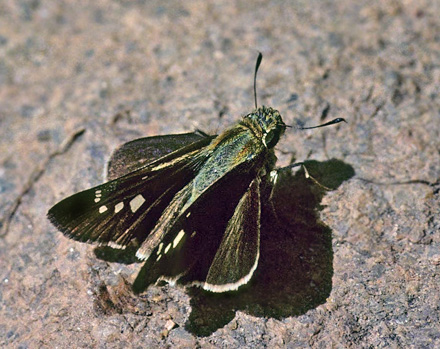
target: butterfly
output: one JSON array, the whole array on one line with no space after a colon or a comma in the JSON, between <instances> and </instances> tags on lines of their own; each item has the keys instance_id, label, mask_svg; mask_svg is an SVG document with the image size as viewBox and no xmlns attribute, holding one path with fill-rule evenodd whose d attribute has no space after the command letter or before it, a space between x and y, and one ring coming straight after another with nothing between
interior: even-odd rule
<instances>
[{"instance_id":1,"label":"butterfly","mask_svg":"<svg viewBox=\"0 0 440 349\"><path fill-rule=\"evenodd\" d=\"M274 149L287 127L278 111L270 107L257 107L256 88L256 77L262 58L261 52L257 60L254 76L255 109L221 134L212 136L200 131L189 133L141 138L124 144L112 154L108 164L108 182L75 194L59 202L48 211L48 218L65 236L81 242L95 243L117 249L135 249L137 259L145 263L135 283L148 285L159 280L176 281L199 286L208 291L215 292L233 291L248 283L258 266L260 250L260 226L262 205L271 200L270 192L277 178L276 159ZM339 118L318 127L345 121Z\"/></svg>"}]
</instances>

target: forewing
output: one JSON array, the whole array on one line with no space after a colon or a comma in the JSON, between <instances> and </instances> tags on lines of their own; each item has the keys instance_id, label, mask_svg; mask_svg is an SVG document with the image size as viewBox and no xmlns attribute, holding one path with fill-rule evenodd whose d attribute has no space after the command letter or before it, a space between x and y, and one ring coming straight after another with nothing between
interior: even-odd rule
<instances>
[{"instance_id":1,"label":"forewing","mask_svg":"<svg viewBox=\"0 0 440 349\"><path fill-rule=\"evenodd\" d=\"M237 209L239 201L249 189L249 185L255 177L243 172L238 172L222 181L220 196L217 189L205 194L201 200L191 206L184 219L181 223L177 223L171 231L163 237L160 243L156 244L141 270L133 286L135 292L142 292L150 284L160 280L165 280L171 283L176 282L186 284L203 285L207 277L209 270L223 238L229 222ZM185 198L187 192L183 189L180 194L176 194L176 204Z\"/></svg>"},{"instance_id":2,"label":"forewing","mask_svg":"<svg viewBox=\"0 0 440 349\"><path fill-rule=\"evenodd\" d=\"M131 243L137 245L144 241L164 210L177 192L187 184L195 174L197 164L191 161L209 141L204 139L191 144L163 157L140 169L122 177L76 194L61 201L49 210L48 217L55 226L67 236L73 239L84 242L95 242L117 248L122 248ZM201 163L205 160L199 156L198 159Z\"/></svg>"},{"instance_id":3,"label":"forewing","mask_svg":"<svg viewBox=\"0 0 440 349\"><path fill-rule=\"evenodd\" d=\"M115 150L112 154L108 162L107 171L107 179L112 180L123 176L129 173L137 170L146 165L190 144L202 141L206 146L216 136L209 136L199 131L197 132L173 135L156 136L137 139L124 144Z\"/></svg>"},{"instance_id":4,"label":"forewing","mask_svg":"<svg viewBox=\"0 0 440 349\"><path fill-rule=\"evenodd\" d=\"M136 253L137 258L144 260L148 259L158 244L169 234L173 236L178 233L183 222L187 219L189 214L195 210L196 206L200 207L200 203L213 192L217 196L224 191L231 178L244 178L245 189L249 185L264 164L268 153L262 150L262 145L254 140L249 131L235 128L220 135L200 153L206 159L194 179L183 192L176 196L165 210L151 233ZM197 162L198 158L193 160Z\"/></svg>"},{"instance_id":5,"label":"forewing","mask_svg":"<svg viewBox=\"0 0 440 349\"><path fill-rule=\"evenodd\" d=\"M239 202L232 217L229 221L223 238L209 270L206 280L202 288L214 292L224 292L238 289L238 287L245 284L249 281L258 265L260 246L260 214L261 210L260 193L260 180L257 176L251 183L248 189Z\"/></svg>"}]
</instances>

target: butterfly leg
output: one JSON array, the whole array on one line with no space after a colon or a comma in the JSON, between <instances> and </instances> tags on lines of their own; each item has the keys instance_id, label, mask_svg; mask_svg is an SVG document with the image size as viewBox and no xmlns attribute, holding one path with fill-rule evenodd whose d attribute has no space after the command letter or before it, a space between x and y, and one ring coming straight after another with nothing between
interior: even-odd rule
<instances>
[{"instance_id":1,"label":"butterfly leg","mask_svg":"<svg viewBox=\"0 0 440 349\"><path fill-rule=\"evenodd\" d=\"M312 176L310 174L306 167L304 162L297 162L299 163L294 163L284 167L276 169L271 172L271 181L274 186L278 177L278 174L282 171L294 168L295 167L301 166L304 170L305 176L305 178L310 179L316 184L325 190L329 191L333 189L327 187L323 185ZM272 193L271 196L269 197L272 197Z\"/></svg>"},{"instance_id":2,"label":"butterfly leg","mask_svg":"<svg viewBox=\"0 0 440 349\"><path fill-rule=\"evenodd\" d=\"M280 220L277 213L277 210L275 209L273 197L275 191L275 187L279 178L279 174L284 171L291 170L292 168L301 166L304 170L305 176L308 179L310 179L319 186L325 190L331 190L331 189L323 185L313 177L310 174L306 167L304 162L297 162L284 167L278 168L271 171L269 178L271 185L271 189L269 197L269 203L273 216L278 224Z\"/></svg>"},{"instance_id":3,"label":"butterfly leg","mask_svg":"<svg viewBox=\"0 0 440 349\"><path fill-rule=\"evenodd\" d=\"M285 167L275 169L270 172L269 176L269 180L271 184L271 188L269 198L268 200L272 214L278 224L279 224L280 221L276 210L274 205L273 198L275 186L278 180L279 174L280 172L296 167L305 165L301 162L299 163L295 163Z\"/></svg>"}]
</instances>

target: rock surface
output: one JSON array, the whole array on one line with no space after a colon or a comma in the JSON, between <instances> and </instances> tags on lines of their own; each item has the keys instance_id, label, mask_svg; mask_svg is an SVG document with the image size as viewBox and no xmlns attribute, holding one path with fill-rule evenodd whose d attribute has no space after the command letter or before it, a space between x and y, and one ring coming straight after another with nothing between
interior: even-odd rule
<instances>
[{"instance_id":1,"label":"rock surface","mask_svg":"<svg viewBox=\"0 0 440 349\"><path fill-rule=\"evenodd\" d=\"M24 0L0 4L0 205L2 233L0 240L0 345L19 348L50 347L262 347L440 347L440 94L440 6L438 1L280 1L231 1L162 2L100 1L93 2ZM333 191L317 193L291 188L297 227L305 227L285 240L269 240L266 250L278 254L274 241L293 241L281 250L305 265L280 268L295 280L280 280L279 270L261 271L250 288L265 292L258 278L268 283L267 299L249 293L215 298L195 290L166 286L151 286L142 295L134 295L129 287L141 265L110 263L96 257L93 246L68 240L49 223L45 214L52 205L68 195L102 182L102 170L112 150L122 143L143 136L187 132L198 128L215 134L253 109L252 77L257 51L263 51L264 58L258 79L259 103L277 108L289 125L314 125L336 117L346 117L348 124L311 131L289 130L277 147L280 167L292 160L313 160L335 172L323 176L340 176ZM288 284L284 292L276 293L273 286ZM336 159L341 166L326 167L330 159ZM355 170L351 175L338 173L348 168Z\"/></svg>"}]
</instances>

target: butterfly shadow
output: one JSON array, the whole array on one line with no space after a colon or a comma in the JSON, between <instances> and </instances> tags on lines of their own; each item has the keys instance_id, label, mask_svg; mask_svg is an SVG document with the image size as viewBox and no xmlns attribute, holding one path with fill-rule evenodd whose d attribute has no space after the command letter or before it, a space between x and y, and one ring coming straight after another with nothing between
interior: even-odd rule
<instances>
[{"instance_id":1,"label":"butterfly shadow","mask_svg":"<svg viewBox=\"0 0 440 349\"><path fill-rule=\"evenodd\" d=\"M188 331L199 336L206 336L229 323L234 318L236 310L240 310L257 317L269 317L277 319L301 315L325 302L331 291L333 270L332 230L320 221L318 211L323 209L320 203L326 191L306 177L304 171L300 170L294 174L290 171L281 171L272 197L273 205L262 205L260 256L258 267L251 282L237 291L220 294L214 294L195 287L190 289L192 311L185 327ZM354 176L354 169L341 161L333 159L325 162L309 161L305 163L307 170L323 186L335 189L344 181Z\"/></svg>"},{"instance_id":2,"label":"butterfly shadow","mask_svg":"<svg viewBox=\"0 0 440 349\"><path fill-rule=\"evenodd\" d=\"M259 264L251 281L235 292L217 293L208 292L198 287L188 287L187 291L191 298L192 311L185 326L188 331L198 336L207 336L230 322L234 317L237 310L259 317L269 317L277 319L300 315L324 303L329 295L332 287L333 261L331 230L319 220L318 211L324 208L319 204L327 191L308 178L302 169L293 174L291 170L281 171L272 194L273 205L269 204L268 195L262 197ZM207 205L194 224L205 229L204 235L212 238L194 242L196 247L190 253L202 253L197 258L208 261L195 270L200 271L209 267L211 256L215 254L218 244L212 236L224 233L224 225L217 226L211 217L218 217L222 214L217 205ZM354 176L353 167L338 160L333 159L325 162L307 161L305 166L314 179L323 186L335 189L345 181ZM106 247L99 247L94 250L97 257L106 261L130 264L138 261L135 256L136 249L121 251ZM151 267L144 264L133 286L136 293L143 292L151 282ZM228 192L222 193L223 199L227 200L234 199L233 187ZM197 280L198 274L192 277Z\"/></svg>"}]
</instances>

